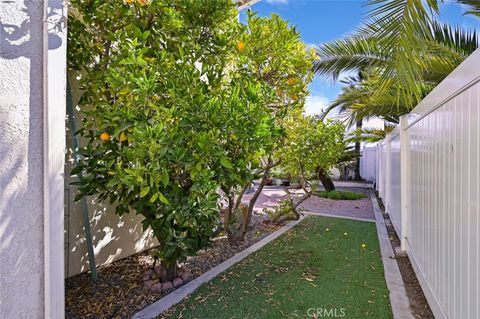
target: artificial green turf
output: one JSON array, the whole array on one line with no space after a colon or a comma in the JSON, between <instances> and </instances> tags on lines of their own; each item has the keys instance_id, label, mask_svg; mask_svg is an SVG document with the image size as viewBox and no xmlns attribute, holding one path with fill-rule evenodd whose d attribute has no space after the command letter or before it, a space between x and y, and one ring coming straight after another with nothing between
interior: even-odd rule
<instances>
[{"instance_id":1,"label":"artificial green turf","mask_svg":"<svg viewBox=\"0 0 480 319\"><path fill-rule=\"evenodd\" d=\"M170 318L217 318L309 318L308 308L337 309L337 317L344 313L343 318L392 318L392 316L379 248L375 223L332 218L311 216L307 218L288 232L201 287L194 294L170 311Z\"/></svg>"},{"instance_id":2,"label":"artificial green turf","mask_svg":"<svg viewBox=\"0 0 480 319\"><path fill-rule=\"evenodd\" d=\"M347 191L339 191L336 190L328 192L323 191L318 193L319 196L325 198L333 199L338 200L355 200L364 198L368 198L366 194Z\"/></svg>"}]
</instances>

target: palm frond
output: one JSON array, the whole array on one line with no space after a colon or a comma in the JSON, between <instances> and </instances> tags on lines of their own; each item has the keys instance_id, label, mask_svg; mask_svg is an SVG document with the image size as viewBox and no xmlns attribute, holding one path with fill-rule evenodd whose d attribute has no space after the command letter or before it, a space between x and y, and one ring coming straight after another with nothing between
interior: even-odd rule
<instances>
[{"instance_id":1,"label":"palm frond","mask_svg":"<svg viewBox=\"0 0 480 319\"><path fill-rule=\"evenodd\" d=\"M427 48L425 46L424 41L431 38L430 26L433 14L438 12L438 5L436 0L426 0L425 2L421 0L369 0L365 3L370 9L368 17L369 19L365 26L360 31L365 33L374 34L379 40L382 46L387 52L391 52L390 61L382 72L380 86L382 90L387 88L392 79L396 79L396 82L408 88L412 94L407 98L411 100L409 103L417 103L421 98L421 91L417 85L423 70L423 64L412 63L412 55L424 55Z\"/></svg>"},{"instance_id":2,"label":"palm frond","mask_svg":"<svg viewBox=\"0 0 480 319\"><path fill-rule=\"evenodd\" d=\"M431 27L432 37L436 43L449 49L450 53L452 50L465 57L471 54L478 48L479 44L479 40L477 31L473 29L465 29L459 26L453 26L443 23L436 21L432 21Z\"/></svg>"},{"instance_id":3,"label":"palm frond","mask_svg":"<svg viewBox=\"0 0 480 319\"><path fill-rule=\"evenodd\" d=\"M314 70L317 75L330 77L336 81L342 72L350 71L364 71L368 75L359 81L354 77L347 77L342 83L346 84L341 93L329 106L322 117L333 110L338 110L339 115L350 127L359 119L367 119L373 117L379 117L396 124L400 116L407 113L470 54L478 48L479 39L476 31L448 25L435 21L434 17L438 12L438 0L368 0L367 5L370 9L366 23L353 34L343 39L320 45L317 50L318 59L315 63ZM466 2L478 4L479 0Z\"/></svg>"},{"instance_id":4,"label":"palm frond","mask_svg":"<svg viewBox=\"0 0 480 319\"><path fill-rule=\"evenodd\" d=\"M466 6L467 6L467 11L466 9L465 14L474 15L478 17L480 17L480 2L477 0L457 0L457 2Z\"/></svg>"},{"instance_id":5,"label":"palm frond","mask_svg":"<svg viewBox=\"0 0 480 319\"><path fill-rule=\"evenodd\" d=\"M347 136L346 141L350 143L355 142L361 142L374 143L384 139L388 133L390 133L395 127L387 124L384 129L370 128L365 128L356 130L352 132Z\"/></svg>"},{"instance_id":6,"label":"palm frond","mask_svg":"<svg viewBox=\"0 0 480 319\"><path fill-rule=\"evenodd\" d=\"M353 161L359 157L361 155L351 146L347 146L342 153L338 162L340 163Z\"/></svg>"},{"instance_id":7,"label":"palm frond","mask_svg":"<svg viewBox=\"0 0 480 319\"><path fill-rule=\"evenodd\" d=\"M452 26L433 21L431 29L433 39L425 42L428 49L427 54L417 58L421 59L424 66L422 78L428 83L435 85L439 83L458 66L461 62L478 48L479 44L478 33L474 30L470 30Z\"/></svg>"},{"instance_id":8,"label":"palm frond","mask_svg":"<svg viewBox=\"0 0 480 319\"><path fill-rule=\"evenodd\" d=\"M320 45L316 51L318 59L314 62L313 70L317 75L324 76L330 76L334 81L338 79L339 74L345 71L357 71L373 67L382 66L386 65L389 56L379 44L378 40L372 37L366 37L359 35L357 36L352 36Z\"/></svg>"}]
</instances>

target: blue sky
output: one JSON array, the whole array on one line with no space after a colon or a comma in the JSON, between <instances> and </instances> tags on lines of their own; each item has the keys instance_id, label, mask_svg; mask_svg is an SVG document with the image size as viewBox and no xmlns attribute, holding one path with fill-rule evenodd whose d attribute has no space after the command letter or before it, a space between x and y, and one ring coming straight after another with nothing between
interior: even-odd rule
<instances>
[{"instance_id":1,"label":"blue sky","mask_svg":"<svg viewBox=\"0 0 480 319\"><path fill-rule=\"evenodd\" d=\"M363 0L262 0L252 6L252 10L256 11L261 16L268 16L272 13L276 13L287 20L299 30L304 41L309 44L317 44L330 41L348 34L355 30L355 28L361 24L362 18L366 13L367 9L362 6ZM317 113L326 105L339 93L340 86L324 79L315 78L310 87L311 95L307 101L307 113ZM441 7L441 11L440 20L460 25L464 27L480 29L480 19L470 16L462 16L463 8L451 0L447 0ZM246 14L242 14L243 21Z\"/></svg>"}]
</instances>

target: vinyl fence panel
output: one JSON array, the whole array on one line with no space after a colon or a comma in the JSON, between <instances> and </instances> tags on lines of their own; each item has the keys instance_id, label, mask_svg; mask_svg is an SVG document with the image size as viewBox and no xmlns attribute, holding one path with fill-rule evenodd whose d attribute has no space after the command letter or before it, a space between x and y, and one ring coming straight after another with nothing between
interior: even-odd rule
<instances>
[{"instance_id":1,"label":"vinyl fence panel","mask_svg":"<svg viewBox=\"0 0 480 319\"><path fill-rule=\"evenodd\" d=\"M401 234L401 194L400 189L401 185L400 162L400 132L396 129L391 135L388 142L387 152L387 168L388 170L387 175L386 196L389 199L386 203L386 208L390 215L392 222L397 233Z\"/></svg>"},{"instance_id":2,"label":"vinyl fence panel","mask_svg":"<svg viewBox=\"0 0 480 319\"><path fill-rule=\"evenodd\" d=\"M360 174L363 179L369 181L376 181L377 159L377 148L374 146L364 146L361 152L360 165Z\"/></svg>"},{"instance_id":3,"label":"vinyl fence panel","mask_svg":"<svg viewBox=\"0 0 480 319\"><path fill-rule=\"evenodd\" d=\"M402 119L404 125L398 127L383 141L378 144L378 189L388 213L414 268L436 318L480 318L480 220L479 215L480 181L480 51L477 50L435 89L409 114Z\"/></svg>"}]
</instances>

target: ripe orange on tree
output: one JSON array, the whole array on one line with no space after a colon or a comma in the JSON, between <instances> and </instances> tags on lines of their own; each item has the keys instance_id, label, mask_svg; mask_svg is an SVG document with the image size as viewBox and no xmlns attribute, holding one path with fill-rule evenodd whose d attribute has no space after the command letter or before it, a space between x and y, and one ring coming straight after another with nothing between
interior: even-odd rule
<instances>
[{"instance_id":1,"label":"ripe orange on tree","mask_svg":"<svg viewBox=\"0 0 480 319\"><path fill-rule=\"evenodd\" d=\"M100 134L100 140L104 141L108 141L110 139L110 135L106 132L104 132Z\"/></svg>"},{"instance_id":2,"label":"ripe orange on tree","mask_svg":"<svg viewBox=\"0 0 480 319\"><path fill-rule=\"evenodd\" d=\"M245 49L245 43L243 41L239 41L236 45L238 51L243 52Z\"/></svg>"}]
</instances>

